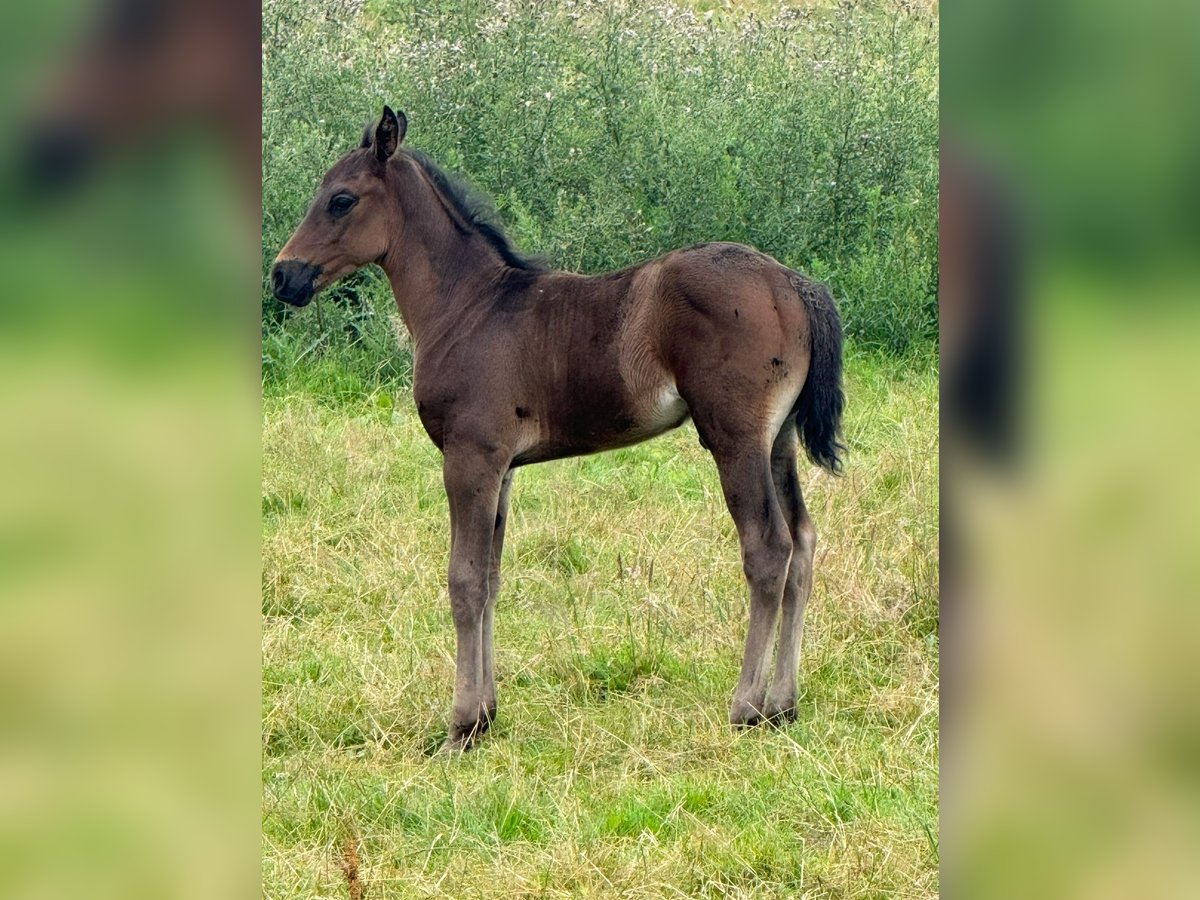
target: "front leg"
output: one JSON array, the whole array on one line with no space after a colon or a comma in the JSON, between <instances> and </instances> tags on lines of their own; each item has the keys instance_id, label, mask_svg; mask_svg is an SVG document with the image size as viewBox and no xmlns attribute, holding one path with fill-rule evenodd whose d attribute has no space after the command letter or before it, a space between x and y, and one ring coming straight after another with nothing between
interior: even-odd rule
<instances>
[{"instance_id":1,"label":"front leg","mask_svg":"<svg viewBox=\"0 0 1200 900\"><path fill-rule=\"evenodd\" d=\"M484 622L489 600L494 532L503 476L508 470L508 461L498 462L496 455L473 446L445 447L444 480L449 502L451 525L451 552L449 570L449 591L456 632L456 670L453 711L445 749L466 750L489 727L494 707L494 690L485 679Z\"/></svg>"},{"instance_id":2,"label":"front leg","mask_svg":"<svg viewBox=\"0 0 1200 900\"><path fill-rule=\"evenodd\" d=\"M483 615L482 640L483 689L489 720L495 720L497 705L493 657L494 648L493 637L494 612L500 588L501 558L508 514L510 489L513 473L511 469L503 476L497 507L492 543L488 601Z\"/></svg>"}]
</instances>

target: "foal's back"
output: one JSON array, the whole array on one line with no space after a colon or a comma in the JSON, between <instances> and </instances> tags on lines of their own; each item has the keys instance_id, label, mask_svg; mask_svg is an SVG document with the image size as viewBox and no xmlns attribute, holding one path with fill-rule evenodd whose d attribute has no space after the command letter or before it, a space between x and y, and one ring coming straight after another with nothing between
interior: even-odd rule
<instances>
[{"instance_id":1,"label":"foal's back","mask_svg":"<svg viewBox=\"0 0 1200 900\"><path fill-rule=\"evenodd\" d=\"M511 391L493 403L510 402L522 433L517 460L523 463L638 443L681 424L695 414L702 439L725 430L766 440L777 433L802 388L809 363L807 315L798 293L798 275L767 256L743 245L716 242L678 250L638 266L596 277L547 272L500 288L492 319L480 332L479 341L510 343Z\"/></svg>"}]
</instances>

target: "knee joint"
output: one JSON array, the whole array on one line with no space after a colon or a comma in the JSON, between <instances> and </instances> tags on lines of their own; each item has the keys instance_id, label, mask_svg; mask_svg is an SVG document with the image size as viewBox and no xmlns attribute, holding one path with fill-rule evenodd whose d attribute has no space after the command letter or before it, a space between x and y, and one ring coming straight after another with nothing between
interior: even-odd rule
<instances>
[{"instance_id":1,"label":"knee joint","mask_svg":"<svg viewBox=\"0 0 1200 900\"><path fill-rule=\"evenodd\" d=\"M752 547L747 547L743 555L743 566L746 577L751 583L767 583L783 579L787 572L793 549L791 539L781 530L771 529Z\"/></svg>"},{"instance_id":2,"label":"knee joint","mask_svg":"<svg viewBox=\"0 0 1200 900\"><path fill-rule=\"evenodd\" d=\"M463 615L474 615L481 611L488 597L488 579L486 574L481 578L472 572L465 575L459 574L452 574L449 579L449 591L452 609L456 617Z\"/></svg>"}]
</instances>

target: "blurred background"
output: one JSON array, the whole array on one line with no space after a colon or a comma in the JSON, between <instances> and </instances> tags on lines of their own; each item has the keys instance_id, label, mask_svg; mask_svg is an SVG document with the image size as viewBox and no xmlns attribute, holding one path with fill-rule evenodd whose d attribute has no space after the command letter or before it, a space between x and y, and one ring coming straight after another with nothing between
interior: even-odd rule
<instances>
[{"instance_id":1,"label":"blurred background","mask_svg":"<svg viewBox=\"0 0 1200 900\"><path fill-rule=\"evenodd\" d=\"M252 897L257 890L259 358L256 299L259 288L259 9L254 3L180 0L52 0L44 4L8 4L0 15L0 265L7 277L0 294L0 826L0 895L7 897Z\"/></svg>"},{"instance_id":2,"label":"blurred background","mask_svg":"<svg viewBox=\"0 0 1200 900\"><path fill-rule=\"evenodd\" d=\"M1200 881L1198 800L1200 651L1198 478L1196 468L1200 256L1197 208L1200 119L1194 99L1200 86L1200 8L1185 3L1012 2L951 5L943 13L942 290L943 712L943 877L949 896L1125 897L1194 895Z\"/></svg>"}]
</instances>

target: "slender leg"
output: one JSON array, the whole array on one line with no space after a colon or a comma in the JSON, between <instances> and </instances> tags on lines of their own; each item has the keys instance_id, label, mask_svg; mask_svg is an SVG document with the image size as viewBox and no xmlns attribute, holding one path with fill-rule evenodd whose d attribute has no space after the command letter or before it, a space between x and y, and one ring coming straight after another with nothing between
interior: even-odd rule
<instances>
[{"instance_id":1,"label":"slender leg","mask_svg":"<svg viewBox=\"0 0 1200 900\"><path fill-rule=\"evenodd\" d=\"M779 641L773 678L766 700L764 715L770 721L789 721L794 719L797 694L797 676L803 629L803 617L812 586L812 567L816 533L803 501L797 468L798 439L792 421L787 421L783 426L772 452L772 473L778 498L794 545L783 594Z\"/></svg>"},{"instance_id":2,"label":"slender leg","mask_svg":"<svg viewBox=\"0 0 1200 900\"><path fill-rule=\"evenodd\" d=\"M449 591L456 631L456 671L452 719L445 745L446 749L466 749L490 724L483 674L483 632L484 614L488 604L493 539L502 481L508 464L498 465L484 453L468 448L445 448L444 481L449 501L451 525L451 553L449 571Z\"/></svg>"},{"instance_id":3,"label":"slender leg","mask_svg":"<svg viewBox=\"0 0 1200 900\"><path fill-rule=\"evenodd\" d=\"M510 469L502 478L492 538L488 599L484 610L482 624L482 681L485 707L490 721L494 721L497 709L497 700L493 661L493 626L494 612L500 588L501 559L509 507L509 497L513 473Z\"/></svg>"},{"instance_id":4,"label":"slender leg","mask_svg":"<svg viewBox=\"0 0 1200 900\"><path fill-rule=\"evenodd\" d=\"M763 717L771 653L787 570L792 551L792 541L776 496L768 452L740 448L736 453L726 454L714 449L724 494L739 535L744 569L750 592L750 614L741 672L730 711L730 723L741 726L757 724Z\"/></svg>"}]
</instances>

